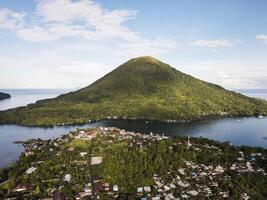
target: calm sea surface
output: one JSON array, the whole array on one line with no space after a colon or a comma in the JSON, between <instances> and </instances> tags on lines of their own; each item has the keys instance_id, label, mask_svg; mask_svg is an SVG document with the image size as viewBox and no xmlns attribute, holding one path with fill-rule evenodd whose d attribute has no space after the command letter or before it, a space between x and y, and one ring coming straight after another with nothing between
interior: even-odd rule
<instances>
[{"instance_id":1,"label":"calm sea surface","mask_svg":"<svg viewBox=\"0 0 267 200\"><path fill-rule=\"evenodd\" d=\"M261 147L267 148L267 117L260 119L253 117L248 118L232 119L228 118L217 120L207 120L188 124L174 123L176 124L168 123L152 122L146 123L142 121L109 120L106 120L80 126L70 126L47 128L41 128L25 127L14 125L0 125L0 167L4 167L17 160L24 147L12 143L18 140L24 140L32 138L41 138L45 139L57 137L77 128L87 127L112 126L128 130L136 131L144 133L151 133L149 132L159 133L171 136L184 135L188 135L196 137L204 137L221 141L228 141L233 144L238 145L260 146ZM41 99L52 98L60 94L68 92L70 90L1 90L1 91L10 93L13 97L11 99L0 101L0 110L26 105ZM257 97L267 99L267 90L251 91L253 90L242 90L241 92L249 96Z\"/></svg>"},{"instance_id":2,"label":"calm sea surface","mask_svg":"<svg viewBox=\"0 0 267 200\"><path fill-rule=\"evenodd\" d=\"M61 94L68 92L72 90L62 89L9 89L11 90L5 89L0 89L1 92L9 93L11 96L11 98L9 99L1 100L0 103L0 110L4 110L21 106L24 106L31 103L34 103L38 100L50 98L53 98Z\"/></svg>"}]
</instances>

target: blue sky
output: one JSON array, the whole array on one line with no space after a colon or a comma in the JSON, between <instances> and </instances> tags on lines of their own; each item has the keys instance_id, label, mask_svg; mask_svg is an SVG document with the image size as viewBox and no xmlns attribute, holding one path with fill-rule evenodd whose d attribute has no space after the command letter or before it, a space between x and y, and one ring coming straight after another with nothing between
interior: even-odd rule
<instances>
[{"instance_id":1,"label":"blue sky","mask_svg":"<svg viewBox=\"0 0 267 200\"><path fill-rule=\"evenodd\" d=\"M151 1L109 0L104 1L82 0L0 0L0 88L74 88L86 86L131 58L146 55L150 55L170 64L179 70L210 82L216 83L230 89L241 88L267 88L267 0L224 0L220 1L204 0L155 0Z\"/></svg>"}]
</instances>

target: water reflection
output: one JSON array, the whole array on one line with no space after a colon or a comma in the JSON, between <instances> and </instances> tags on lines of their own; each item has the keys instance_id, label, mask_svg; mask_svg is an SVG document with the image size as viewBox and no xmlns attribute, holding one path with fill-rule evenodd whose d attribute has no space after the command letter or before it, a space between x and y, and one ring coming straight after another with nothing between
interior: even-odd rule
<instances>
[{"instance_id":1,"label":"water reflection","mask_svg":"<svg viewBox=\"0 0 267 200\"><path fill-rule=\"evenodd\" d=\"M196 137L204 137L220 141L229 141L233 144L238 145L258 146L267 148L267 140L263 140L267 137L267 118L260 119L252 117L240 120L228 118L217 120L208 120L196 122L188 124L174 123L152 122L146 123L143 121L111 120L106 120L85 125L69 126L48 128L32 127L25 127L14 125L0 125L0 167L6 166L13 161L15 161L23 150L22 146L13 144L14 141L20 140L24 140L32 138L41 138L43 139L54 138L66 133L77 128L86 128L102 126L110 127L110 126L137 132L146 133L150 133L150 132L163 134L170 136L190 135Z\"/></svg>"}]
</instances>

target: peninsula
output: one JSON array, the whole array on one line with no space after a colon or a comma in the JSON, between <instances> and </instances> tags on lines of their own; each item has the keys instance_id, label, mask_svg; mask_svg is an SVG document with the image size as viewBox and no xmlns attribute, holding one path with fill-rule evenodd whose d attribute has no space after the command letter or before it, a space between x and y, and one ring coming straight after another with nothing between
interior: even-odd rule
<instances>
[{"instance_id":1,"label":"peninsula","mask_svg":"<svg viewBox=\"0 0 267 200\"><path fill-rule=\"evenodd\" d=\"M122 130L116 128L101 127L94 129L81 129L55 139L46 140L32 139L24 143L25 151L17 162L8 168L0 170L0 199L106 199L140 199L145 200L178 199L265 199L267 191L266 185L267 181L267 150L262 148L244 147L239 147L202 138L176 137L171 138L153 133L146 135L139 133Z\"/></svg>"}]
</instances>

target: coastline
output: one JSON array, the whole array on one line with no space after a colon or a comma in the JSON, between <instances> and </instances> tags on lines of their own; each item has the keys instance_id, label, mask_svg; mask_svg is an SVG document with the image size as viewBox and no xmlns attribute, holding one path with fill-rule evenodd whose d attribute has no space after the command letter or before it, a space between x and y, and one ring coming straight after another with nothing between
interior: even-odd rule
<instances>
[{"instance_id":1,"label":"coastline","mask_svg":"<svg viewBox=\"0 0 267 200\"><path fill-rule=\"evenodd\" d=\"M69 198L80 197L86 193L87 196L98 195L114 199L115 195L130 194L141 197L165 196L161 188L168 188L169 194L178 195L188 195L193 198L205 195L212 195L209 197L228 197L233 195L231 187L225 187L225 181L230 184L234 184L232 188L240 187L240 183L235 181L241 179L247 183L260 180L264 181L267 174L264 164L267 153L267 149L254 147L240 147L231 145L225 142L220 142L208 139L182 136L174 137L168 137L155 134L145 134L109 127L101 127L92 129L77 129L59 137L47 140L37 139L28 140L23 143L24 151L17 162L13 163L10 167L3 169L10 174L1 181L0 189L5 188L2 193L6 197L15 197L20 194L26 197L54 197L59 194L64 195ZM237 194L244 196L259 197L265 193L255 190L247 189L245 184ZM202 191L202 185L208 188L217 187L222 193ZM146 176L136 179L136 171L131 171L131 167L137 168L141 175L145 172ZM63 187L73 188L71 193L59 188ZM144 159L152 165L137 164ZM91 185L88 184L88 180L80 177L88 177L88 171ZM134 159L130 162L121 163L126 159ZM84 176L75 177L76 172ZM114 168L120 172L114 174ZM264 190L264 184L259 187ZM51 192L50 188L57 188ZM82 187L73 187L78 184ZM53 167L49 168L52 161ZM88 185L84 191L84 185ZM36 192L38 187L42 189ZM177 189L182 191L177 193Z\"/></svg>"},{"instance_id":2,"label":"coastline","mask_svg":"<svg viewBox=\"0 0 267 200\"><path fill-rule=\"evenodd\" d=\"M84 125L92 123L99 122L107 120L115 120L136 121L140 121L145 123L148 122L172 123L175 124L188 124L196 122L211 120L217 120L229 118L232 119L236 119L252 117L259 118L259 116L266 117L267 115L267 114L261 114L259 115L253 114L251 115L224 115L218 116L220 115L214 116L210 116L200 117L202 118L197 117L193 119L162 119L164 120L159 119L139 118L128 118L115 116L111 117L107 117L99 119L91 119L87 120L84 122L62 123L53 124L35 125L20 123L2 123L0 120L0 125L16 125L24 127L34 127L47 128L60 127L69 126ZM0 113L2 112L6 112L4 111L0 111Z\"/></svg>"}]
</instances>

